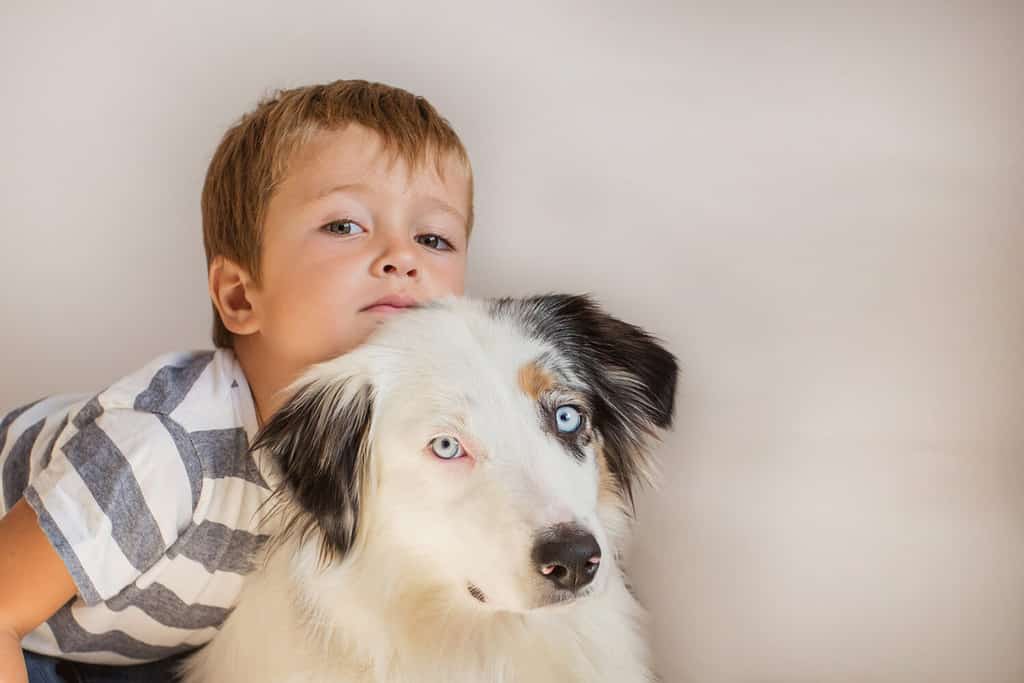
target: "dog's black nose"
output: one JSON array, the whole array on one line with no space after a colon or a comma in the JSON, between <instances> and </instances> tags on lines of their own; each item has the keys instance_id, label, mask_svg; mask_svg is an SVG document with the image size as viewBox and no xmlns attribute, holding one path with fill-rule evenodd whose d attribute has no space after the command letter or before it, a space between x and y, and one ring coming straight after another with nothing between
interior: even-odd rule
<instances>
[{"instance_id":1,"label":"dog's black nose","mask_svg":"<svg viewBox=\"0 0 1024 683\"><path fill-rule=\"evenodd\" d=\"M595 536L575 525L559 525L540 535L534 546L533 557L539 572L560 588L575 592L587 585L592 581L598 570L601 558L601 550Z\"/></svg>"}]
</instances>

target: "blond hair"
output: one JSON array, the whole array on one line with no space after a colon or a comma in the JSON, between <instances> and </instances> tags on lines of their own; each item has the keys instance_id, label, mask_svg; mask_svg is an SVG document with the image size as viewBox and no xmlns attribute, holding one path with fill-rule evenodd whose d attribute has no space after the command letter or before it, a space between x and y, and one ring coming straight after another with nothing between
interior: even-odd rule
<instances>
[{"instance_id":1,"label":"blond hair","mask_svg":"<svg viewBox=\"0 0 1024 683\"><path fill-rule=\"evenodd\" d=\"M243 267L255 281L259 281L263 223L268 204L276 189L286 175L288 164L295 154L317 131L339 129L350 123L357 123L377 133L385 148L414 168L433 159L440 174L444 158L452 155L465 166L470 179L468 230L472 229L472 176L468 156L459 138L450 125L426 99L396 87L359 80L339 80L334 82L278 91L262 101L227 131L212 158L207 171L201 202L204 243L208 267L217 256L226 257ZM213 341L217 347L232 347L233 339L214 306Z\"/></svg>"}]
</instances>

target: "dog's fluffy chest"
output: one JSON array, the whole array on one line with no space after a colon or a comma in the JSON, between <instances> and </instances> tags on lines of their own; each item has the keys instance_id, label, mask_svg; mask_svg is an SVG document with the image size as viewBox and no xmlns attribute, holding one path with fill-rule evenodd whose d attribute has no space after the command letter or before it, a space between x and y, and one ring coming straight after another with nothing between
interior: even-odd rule
<instances>
[{"instance_id":1,"label":"dog's fluffy chest","mask_svg":"<svg viewBox=\"0 0 1024 683\"><path fill-rule=\"evenodd\" d=\"M394 606L381 601L379 613L371 614L376 597L357 593L357 586L341 587L346 577L332 576L319 585L304 580L301 589L291 579L287 563L271 561L265 570L250 577L241 602L216 637L191 663L186 683L261 683L315 683L333 681L360 683L536 683L554 682L603 683L645 683L649 680L646 646L636 631L641 610L620 580L612 581L606 591L567 608L547 609L535 614L489 613L483 609L454 609L444 617L429 618L414 609L395 617ZM318 596L319 606L310 604Z\"/></svg>"}]
</instances>

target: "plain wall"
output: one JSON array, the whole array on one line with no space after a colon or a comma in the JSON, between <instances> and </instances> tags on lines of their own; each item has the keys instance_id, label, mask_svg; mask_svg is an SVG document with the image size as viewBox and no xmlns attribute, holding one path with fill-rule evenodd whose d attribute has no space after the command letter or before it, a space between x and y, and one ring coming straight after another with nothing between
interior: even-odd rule
<instances>
[{"instance_id":1,"label":"plain wall","mask_svg":"<svg viewBox=\"0 0 1024 683\"><path fill-rule=\"evenodd\" d=\"M459 130L475 163L478 220L471 250L470 293L512 295L549 291L591 291L613 312L662 336L684 365L676 427L659 449L662 487L642 494L632 564L637 591L651 610L651 638L665 682L1020 682L1024 669L1024 5L1010 2L888 3L486 3L463 0L447 4L371 2L99 3L5 2L0 9L0 208L3 218L0 258L0 411L53 391L93 391L164 351L209 346L209 317L198 200L207 162L225 128L274 88L352 76L385 81L427 96Z\"/></svg>"}]
</instances>

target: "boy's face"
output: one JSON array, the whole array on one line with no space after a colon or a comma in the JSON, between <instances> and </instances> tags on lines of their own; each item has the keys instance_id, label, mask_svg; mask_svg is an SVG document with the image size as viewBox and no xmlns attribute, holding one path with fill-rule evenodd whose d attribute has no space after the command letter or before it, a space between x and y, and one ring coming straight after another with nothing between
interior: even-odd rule
<instances>
[{"instance_id":1,"label":"boy's face","mask_svg":"<svg viewBox=\"0 0 1024 683\"><path fill-rule=\"evenodd\" d=\"M348 351L363 341L380 322L407 306L441 296L463 293L467 246L467 217L469 213L469 174L454 158L443 158L444 176L439 176L433 159L411 172L407 164L387 151L376 133L355 123L339 131L318 131L292 159L284 179L270 201L265 218L260 284L248 293L260 325L254 341L263 347L264 359L284 369L297 370Z\"/></svg>"}]
</instances>

